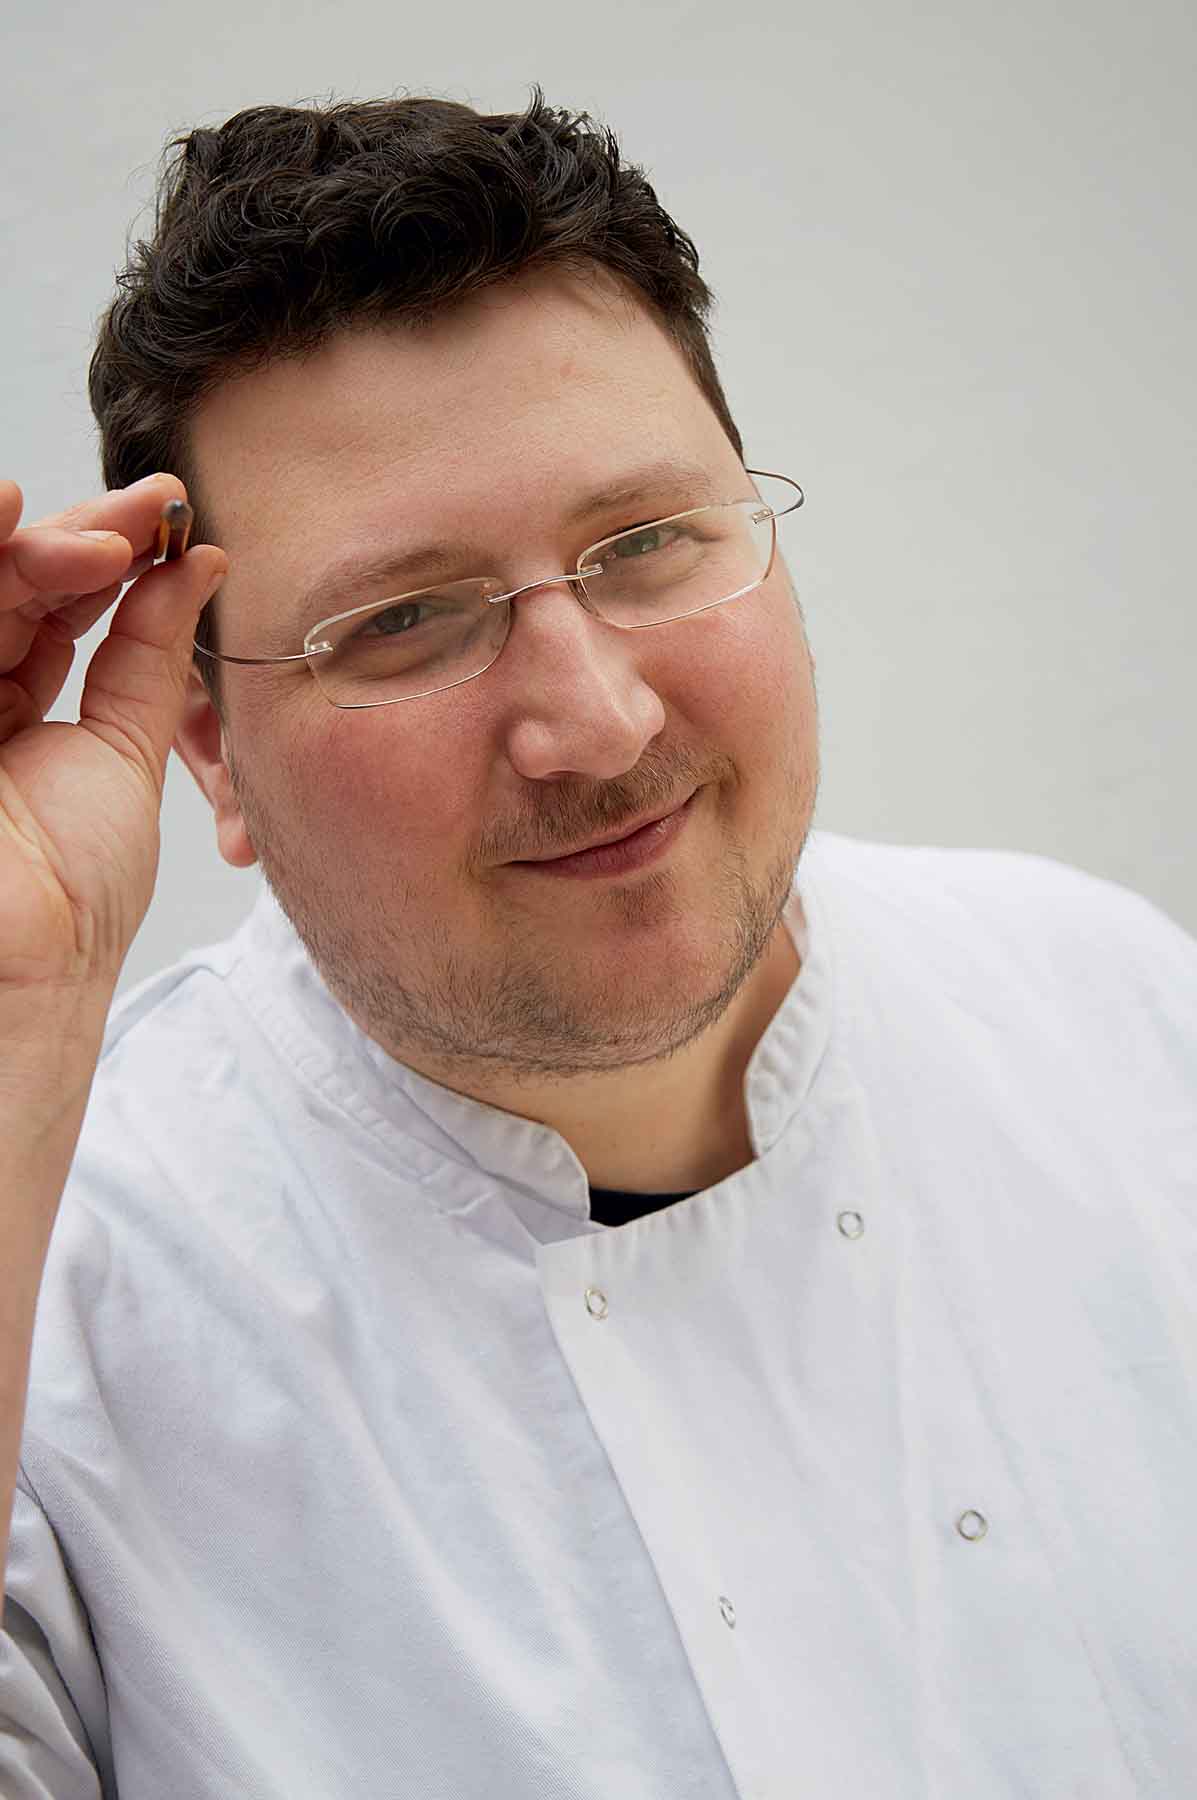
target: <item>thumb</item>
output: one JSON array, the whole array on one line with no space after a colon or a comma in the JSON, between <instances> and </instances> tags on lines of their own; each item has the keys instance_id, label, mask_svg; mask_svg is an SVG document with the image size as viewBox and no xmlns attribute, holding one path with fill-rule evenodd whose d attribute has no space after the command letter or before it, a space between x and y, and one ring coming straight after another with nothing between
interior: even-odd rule
<instances>
[{"instance_id":1,"label":"thumb","mask_svg":"<svg viewBox=\"0 0 1197 1800\"><path fill-rule=\"evenodd\" d=\"M145 769L160 793L163 784L167 758L182 712L194 637L200 612L227 574L227 558L219 548L204 544L189 551L181 560L155 566L134 582L116 610L108 634L95 653L87 671L80 704L80 722Z\"/></svg>"}]
</instances>

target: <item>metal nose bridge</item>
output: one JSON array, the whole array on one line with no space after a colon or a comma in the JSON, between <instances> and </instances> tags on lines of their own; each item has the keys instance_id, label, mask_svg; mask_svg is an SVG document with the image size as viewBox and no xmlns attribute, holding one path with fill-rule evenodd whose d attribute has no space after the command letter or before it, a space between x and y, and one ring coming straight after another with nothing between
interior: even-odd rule
<instances>
[{"instance_id":1,"label":"metal nose bridge","mask_svg":"<svg viewBox=\"0 0 1197 1800\"><path fill-rule=\"evenodd\" d=\"M584 577L600 575L603 571L601 565L592 565L574 572L540 579L523 585L506 593L487 597L487 604L497 604L504 603L536 589L563 584L574 584Z\"/></svg>"}]
</instances>

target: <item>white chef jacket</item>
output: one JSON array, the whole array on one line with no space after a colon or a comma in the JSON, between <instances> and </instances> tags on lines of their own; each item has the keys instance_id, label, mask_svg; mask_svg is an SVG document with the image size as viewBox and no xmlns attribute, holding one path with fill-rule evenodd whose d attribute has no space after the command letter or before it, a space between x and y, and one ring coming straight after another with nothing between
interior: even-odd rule
<instances>
[{"instance_id":1,"label":"white chef jacket","mask_svg":"<svg viewBox=\"0 0 1197 1800\"><path fill-rule=\"evenodd\" d=\"M804 962L745 1077L754 1162L717 1186L612 1229L591 1220L585 1170L554 1131L451 1093L390 1060L335 1005L267 892L238 934L142 985L115 1013L42 1287L0 1645L0 1794L15 1800L941 1800L1104 1800L1197 1793L1197 942L1126 889L1033 855L877 845L817 831L807 842L787 917Z\"/></svg>"}]
</instances>

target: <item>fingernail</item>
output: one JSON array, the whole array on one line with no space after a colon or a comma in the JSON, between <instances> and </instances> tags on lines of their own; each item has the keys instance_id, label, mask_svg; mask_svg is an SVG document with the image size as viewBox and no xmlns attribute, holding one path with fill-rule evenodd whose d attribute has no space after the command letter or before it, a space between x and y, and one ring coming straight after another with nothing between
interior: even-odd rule
<instances>
[{"instance_id":1,"label":"fingernail","mask_svg":"<svg viewBox=\"0 0 1197 1800\"><path fill-rule=\"evenodd\" d=\"M82 537L95 540L108 540L120 538L121 534L110 530L83 530L76 533Z\"/></svg>"},{"instance_id":2,"label":"fingernail","mask_svg":"<svg viewBox=\"0 0 1197 1800\"><path fill-rule=\"evenodd\" d=\"M157 472L152 474L145 476L130 485L131 488L139 488L164 477L169 472Z\"/></svg>"}]
</instances>

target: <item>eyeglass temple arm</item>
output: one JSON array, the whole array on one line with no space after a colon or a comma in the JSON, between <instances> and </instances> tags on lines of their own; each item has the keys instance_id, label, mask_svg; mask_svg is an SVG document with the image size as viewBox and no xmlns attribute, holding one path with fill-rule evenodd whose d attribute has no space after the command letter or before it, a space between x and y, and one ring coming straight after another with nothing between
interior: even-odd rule
<instances>
[{"instance_id":1,"label":"eyeglass temple arm","mask_svg":"<svg viewBox=\"0 0 1197 1800\"><path fill-rule=\"evenodd\" d=\"M805 495L801 487L789 477L773 472L747 468L745 472L752 476L763 476L769 479L779 481L793 489L797 496L790 504L783 508L770 507L775 518L781 518L798 509L804 504Z\"/></svg>"},{"instance_id":2,"label":"eyeglass temple arm","mask_svg":"<svg viewBox=\"0 0 1197 1800\"><path fill-rule=\"evenodd\" d=\"M313 645L310 650L302 653L267 657L241 657L213 651L193 640L193 648L196 653L210 660L247 666L307 661L312 656L331 653L333 647L325 643Z\"/></svg>"}]
</instances>

